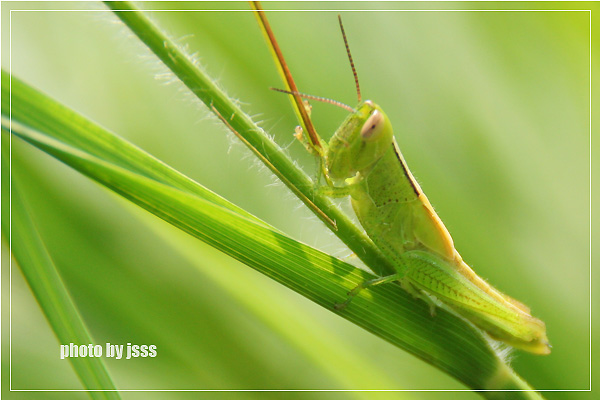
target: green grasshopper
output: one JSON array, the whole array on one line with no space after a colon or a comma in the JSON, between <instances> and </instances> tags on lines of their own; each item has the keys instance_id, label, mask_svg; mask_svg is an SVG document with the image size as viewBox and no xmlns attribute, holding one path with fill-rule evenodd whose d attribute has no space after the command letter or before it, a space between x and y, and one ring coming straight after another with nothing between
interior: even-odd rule
<instances>
[{"instance_id":1,"label":"green grasshopper","mask_svg":"<svg viewBox=\"0 0 600 400\"><path fill-rule=\"evenodd\" d=\"M341 310L363 289L377 285L397 281L406 291L430 304L432 316L436 299L496 339L523 350L538 354L550 354L550 348L544 323L531 315L528 307L493 288L477 275L464 261L455 248L451 236L408 168L395 140L390 120L379 106L370 100L362 101L356 72L340 18L340 25L355 80L359 103L355 109L335 101L305 94L275 89L285 93L299 95L306 98L333 103L352 112L337 130L327 146L318 149L300 134L296 135L311 152L318 155L326 185L319 187L318 191L332 197L350 196L353 209L362 226L373 242L394 265L396 273L363 282L348 293L348 299L335 307Z\"/></svg>"}]
</instances>

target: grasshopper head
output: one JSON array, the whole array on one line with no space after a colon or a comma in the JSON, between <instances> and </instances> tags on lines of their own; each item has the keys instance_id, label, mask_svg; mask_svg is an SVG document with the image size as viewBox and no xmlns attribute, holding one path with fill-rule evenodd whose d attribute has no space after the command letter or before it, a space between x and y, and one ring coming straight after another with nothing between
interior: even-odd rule
<instances>
[{"instance_id":1,"label":"grasshopper head","mask_svg":"<svg viewBox=\"0 0 600 400\"><path fill-rule=\"evenodd\" d=\"M359 103L356 111L348 116L331 140L327 154L326 167L332 179L345 179L353 176L357 173L370 167L382 157L389 148L393 140L393 133L391 125L387 117L380 107L369 100Z\"/></svg>"}]
</instances>

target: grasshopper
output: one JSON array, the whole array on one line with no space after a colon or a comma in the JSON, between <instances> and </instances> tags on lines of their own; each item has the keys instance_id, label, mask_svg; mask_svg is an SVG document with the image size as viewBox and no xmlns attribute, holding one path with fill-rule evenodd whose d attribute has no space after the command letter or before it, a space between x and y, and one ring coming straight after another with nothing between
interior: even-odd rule
<instances>
[{"instance_id":1,"label":"grasshopper","mask_svg":"<svg viewBox=\"0 0 600 400\"><path fill-rule=\"evenodd\" d=\"M371 100L362 101L357 75L340 17L340 25L355 80L359 104L354 108L335 101L293 91L275 90L341 106L350 112L327 145L317 148L301 135L296 135L313 154L317 155L326 184L316 190L330 197L343 197L350 196L352 207L360 223L373 242L392 263L395 270L394 274L365 281L349 292L347 300L335 307L341 311L361 290L373 286L396 281L411 294L427 302L433 315L437 300L484 331L492 338L534 354L550 354L550 349L544 322L532 316L528 307L495 289L482 279L465 263L455 247L451 236L407 166L393 134L392 124L383 110Z\"/></svg>"}]
</instances>

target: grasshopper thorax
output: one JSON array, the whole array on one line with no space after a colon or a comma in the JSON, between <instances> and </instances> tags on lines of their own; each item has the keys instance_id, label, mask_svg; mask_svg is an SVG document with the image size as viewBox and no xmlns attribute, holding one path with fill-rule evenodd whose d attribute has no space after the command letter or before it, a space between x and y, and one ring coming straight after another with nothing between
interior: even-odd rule
<instances>
[{"instance_id":1,"label":"grasshopper thorax","mask_svg":"<svg viewBox=\"0 0 600 400\"><path fill-rule=\"evenodd\" d=\"M344 179L352 177L358 172L366 170L375 164L389 149L393 140L393 134L392 127L387 117L381 108L370 100L366 100L358 105L355 111L349 115L335 133L329 144L326 165L329 175L334 179Z\"/></svg>"}]
</instances>

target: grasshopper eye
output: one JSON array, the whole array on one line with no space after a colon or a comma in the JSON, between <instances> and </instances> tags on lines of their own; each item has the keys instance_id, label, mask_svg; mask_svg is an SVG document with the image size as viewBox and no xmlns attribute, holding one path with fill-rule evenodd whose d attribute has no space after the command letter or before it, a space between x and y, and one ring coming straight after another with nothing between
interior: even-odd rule
<instances>
[{"instance_id":1,"label":"grasshopper eye","mask_svg":"<svg viewBox=\"0 0 600 400\"><path fill-rule=\"evenodd\" d=\"M382 131L384 126L384 115L376 109L369 117L363 126L360 134L363 139L368 141L377 138Z\"/></svg>"}]
</instances>

